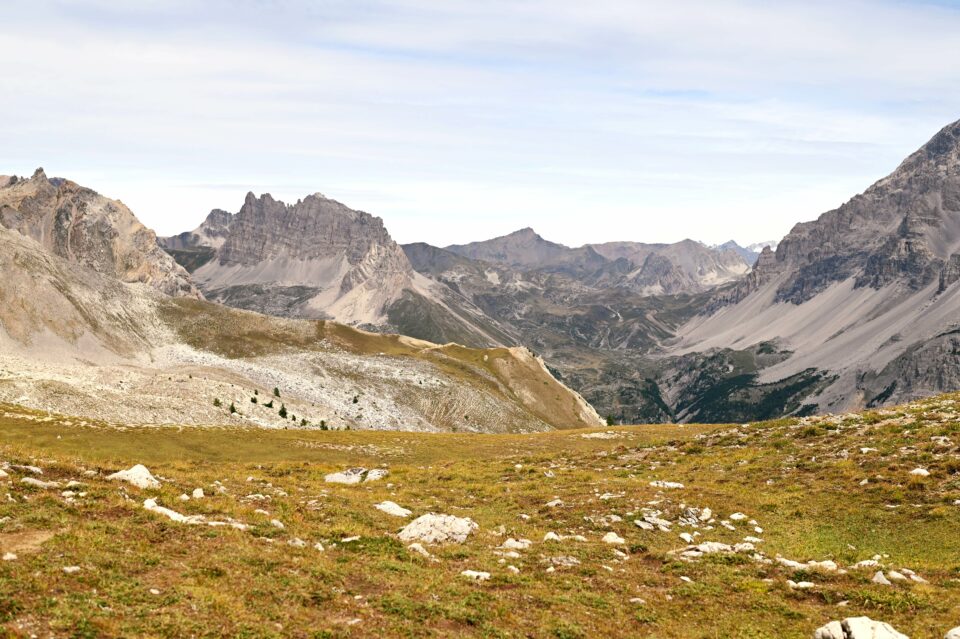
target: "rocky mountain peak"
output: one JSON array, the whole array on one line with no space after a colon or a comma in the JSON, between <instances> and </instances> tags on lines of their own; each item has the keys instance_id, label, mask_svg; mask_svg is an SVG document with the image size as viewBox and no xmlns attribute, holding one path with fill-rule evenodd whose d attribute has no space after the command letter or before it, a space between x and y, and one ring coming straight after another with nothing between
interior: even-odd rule
<instances>
[{"instance_id":1,"label":"rocky mountain peak","mask_svg":"<svg viewBox=\"0 0 960 639\"><path fill-rule=\"evenodd\" d=\"M351 265L360 264L374 252L383 260L382 266L393 271L411 271L410 266L398 245L392 240L381 219L361 211L354 211L341 203L316 194L311 195L292 205L276 200L269 194L263 194L258 198L249 193L242 208L231 220L230 232L218 254L219 263L226 265L251 265L274 259L314 260L342 254Z\"/></svg>"},{"instance_id":2,"label":"rocky mountain peak","mask_svg":"<svg viewBox=\"0 0 960 639\"><path fill-rule=\"evenodd\" d=\"M186 271L158 247L156 235L141 224L134 214L120 201L110 199L68 180L47 178L42 168L38 168L29 180L11 179L0 190L0 225L33 239L49 252L73 262L128 283L145 283L168 295L201 297Z\"/></svg>"},{"instance_id":3,"label":"rocky mountain peak","mask_svg":"<svg viewBox=\"0 0 960 639\"><path fill-rule=\"evenodd\" d=\"M776 299L798 304L809 300L836 283L853 278L856 287L880 288L894 284L913 291L951 279L952 275L942 271L955 261L960 261L960 121L941 130L928 142L902 162L895 171L837 209L823 214L816 221L797 224L778 246L774 258L757 265L758 275L743 282L738 293L729 299L742 299L762 283L781 277Z\"/></svg>"}]
</instances>

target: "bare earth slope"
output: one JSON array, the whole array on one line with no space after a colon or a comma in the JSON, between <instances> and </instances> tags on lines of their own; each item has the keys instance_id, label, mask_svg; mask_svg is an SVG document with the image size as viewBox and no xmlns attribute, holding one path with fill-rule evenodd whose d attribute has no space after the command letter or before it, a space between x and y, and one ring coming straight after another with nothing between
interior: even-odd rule
<instances>
[{"instance_id":1,"label":"bare earth slope","mask_svg":"<svg viewBox=\"0 0 960 639\"><path fill-rule=\"evenodd\" d=\"M0 261L4 276L0 284L0 398L47 410L136 424L245 424L272 427L308 427L478 431L483 432L526 431L600 424L599 416L577 395L555 380L537 358L523 348L471 349L453 345L443 346L403 337L369 333L330 322L281 319L230 309L197 299L170 298L143 284L128 285L51 254L35 241L8 229L0 229Z\"/></svg>"}]
</instances>

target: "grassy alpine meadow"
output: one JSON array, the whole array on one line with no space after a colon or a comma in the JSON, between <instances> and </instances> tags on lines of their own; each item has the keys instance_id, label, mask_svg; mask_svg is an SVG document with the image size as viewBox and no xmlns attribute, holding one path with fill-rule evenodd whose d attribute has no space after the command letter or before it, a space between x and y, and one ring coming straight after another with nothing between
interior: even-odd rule
<instances>
[{"instance_id":1,"label":"grassy alpine meadow","mask_svg":"<svg viewBox=\"0 0 960 639\"><path fill-rule=\"evenodd\" d=\"M806 638L829 620L862 615L888 622L910 637L938 637L960 622L960 396L943 396L894 409L738 425L657 425L519 435L484 435L220 428L128 427L0 405L0 555L0 629L12 637L462 637L547 637ZM397 536L402 527L426 512L469 518L478 525L463 543L423 544L421 553ZM353 467L389 470L383 479L348 485L325 482L326 475ZM106 476L141 463L160 481L158 488L141 488ZM374 507L388 500L412 512L409 517L392 516ZM148 502L171 511L147 510ZM889 584L874 583L878 571Z\"/></svg>"}]
</instances>

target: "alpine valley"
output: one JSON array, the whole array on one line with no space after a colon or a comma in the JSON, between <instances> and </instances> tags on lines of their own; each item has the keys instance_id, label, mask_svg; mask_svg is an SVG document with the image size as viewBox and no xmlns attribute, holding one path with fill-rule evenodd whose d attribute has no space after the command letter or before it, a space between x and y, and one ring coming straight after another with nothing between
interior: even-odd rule
<instances>
[{"instance_id":1,"label":"alpine valley","mask_svg":"<svg viewBox=\"0 0 960 639\"><path fill-rule=\"evenodd\" d=\"M121 202L38 169L30 178L0 176L0 252L5 278L0 287L4 377L0 399L94 418L213 423L242 419L267 426L287 423L257 394L282 387L280 402L298 425L434 430L519 431L620 422L730 422L862 409L903 402L960 388L960 122L947 126L889 175L840 207L797 226L779 242L709 246L689 239L671 245L624 241L569 247L546 240L529 227L494 239L444 247L395 243L381 219L316 193L291 204L250 193L235 212L215 208L195 230L159 239Z\"/></svg>"},{"instance_id":2,"label":"alpine valley","mask_svg":"<svg viewBox=\"0 0 960 639\"><path fill-rule=\"evenodd\" d=\"M930 395L960 387L960 285L960 122L945 127L889 175L838 208L797 226L783 239L742 247L733 242L713 247L691 240L670 244L619 242L569 247L545 240L529 227L495 239L444 247L419 243L397 246L380 219L314 193L293 205L250 193L236 214L215 209L197 229L159 242L188 272L207 299L238 308L289 318L329 319L380 332L392 332L437 343L453 342L476 348L523 346L533 350L559 379L614 422L728 422L874 407Z\"/></svg>"}]
</instances>

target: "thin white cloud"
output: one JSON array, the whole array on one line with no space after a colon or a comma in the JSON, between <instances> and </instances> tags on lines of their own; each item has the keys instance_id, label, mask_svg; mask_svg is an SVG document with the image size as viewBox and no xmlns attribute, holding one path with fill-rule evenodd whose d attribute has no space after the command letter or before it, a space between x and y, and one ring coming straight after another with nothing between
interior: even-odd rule
<instances>
[{"instance_id":1,"label":"thin white cloud","mask_svg":"<svg viewBox=\"0 0 960 639\"><path fill-rule=\"evenodd\" d=\"M960 116L960 70L954 58L960 13L942 6L888 2L759 2L744 0L685 1L674 3L554 0L470 2L456 1L353 2L32 2L6 7L0 29L0 55L6 60L0 116L7 125L0 154L0 172L28 173L39 164L127 202L146 223L167 234L194 227L211 207L238 208L247 189L294 199L318 190L383 217L394 236L404 241L461 242L529 225L566 244L624 238L661 242L689 236L708 241L769 239L843 201L883 174L945 123Z\"/></svg>"}]
</instances>

